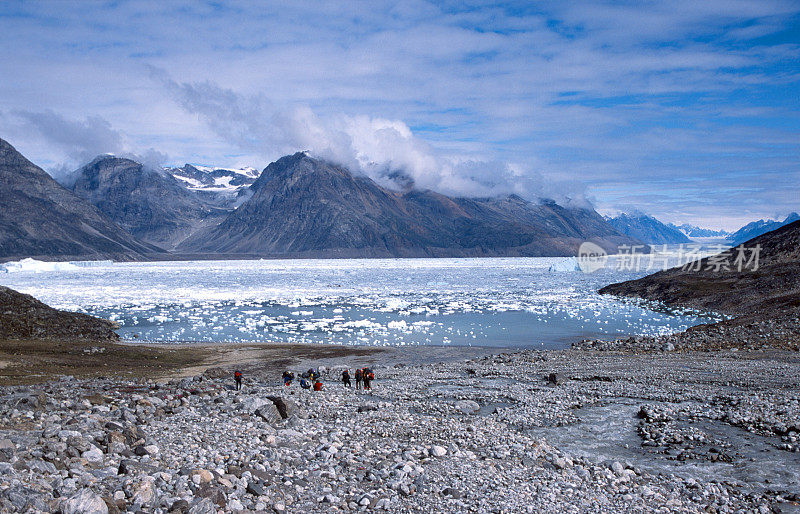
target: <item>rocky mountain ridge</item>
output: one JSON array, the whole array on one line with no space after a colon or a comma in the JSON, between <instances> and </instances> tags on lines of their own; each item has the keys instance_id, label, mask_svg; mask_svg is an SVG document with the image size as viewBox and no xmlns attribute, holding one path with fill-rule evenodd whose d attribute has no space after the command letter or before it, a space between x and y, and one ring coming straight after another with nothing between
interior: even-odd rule
<instances>
[{"instance_id":1,"label":"rocky mountain ridge","mask_svg":"<svg viewBox=\"0 0 800 514\"><path fill-rule=\"evenodd\" d=\"M170 250L205 223L217 223L228 211L210 204L188 190L171 175L160 169L151 169L133 160L104 154L76 171L71 187L73 192L93 204L113 221L139 239L166 249Z\"/></svg>"},{"instance_id":2,"label":"rocky mountain ridge","mask_svg":"<svg viewBox=\"0 0 800 514\"><path fill-rule=\"evenodd\" d=\"M279 159L268 166L250 188L254 194L217 226L201 230L178 247L182 252L244 253L301 257L416 257L573 255L582 241L591 240L613 252L619 244L640 243L616 232L594 210L565 208L551 201L534 204L516 196L501 198L453 198L431 191L414 190L399 192L383 188L367 177L355 175L343 167L311 157L303 152Z\"/></svg>"},{"instance_id":3,"label":"rocky mountain ridge","mask_svg":"<svg viewBox=\"0 0 800 514\"><path fill-rule=\"evenodd\" d=\"M110 220L95 207L66 189L43 170L22 156L14 147L0 138L0 236L0 260L11 260L29 257L71 259L80 258L125 260L149 258L163 251L158 248L138 240Z\"/></svg>"},{"instance_id":4,"label":"rocky mountain ridge","mask_svg":"<svg viewBox=\"0 0 800 514\"><path fill-rule=\"evenodd\" d=\"M800 220L800 215L794 212L786 217L783 221L773 220L760 220L749 223L727 237L727 239L732 246L736 246L751 239L789 224L796 221Z\"/></svg>"},{"instance_id":5,"label":"rocky mountain ridge","mask_svg":"<svg viewBox=\"0 0 800 514\"><path fill-rule=\"evenodd\" d=\"M709 349L732 347L759 348L763 345L800 349L800 220L747 241L743 245L703 259L688 266L669 269L635 280L610 285L600 289L599 293L645 299L676 307L685 307L728 314L731 318L715 324L696 326L674 337L675 342L690 348Z\"/></svg>"}]
</instances>

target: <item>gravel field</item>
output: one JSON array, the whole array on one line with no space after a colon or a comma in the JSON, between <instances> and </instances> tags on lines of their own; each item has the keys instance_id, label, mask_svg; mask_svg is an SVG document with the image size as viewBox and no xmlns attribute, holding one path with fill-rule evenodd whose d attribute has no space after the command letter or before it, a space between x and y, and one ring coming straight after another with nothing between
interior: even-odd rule
<instances>
[{"instance_id":1,"label":"gravel field","mask_svg":"<svg viewBox=\"0 0 800 514\"><path fill-rule=\"evenodd\" d=\"M574 350L488 354L473 351L471 358L420 363L426 349L398 350L377 360L374 388L368 392L342 387L339 368L354 361L332 358L325 362L323 392L303 391L296 383L285 389L270 366L249 368L242 392L233 391L231 369L212 369L199 376L158 383L140 379L61 379L39 385L3 387L0 403L0 511L119 512L320 512L384 510L396 512L800 512L800 355L796 351L623 354Z\"/></svg>"}]
</instances>

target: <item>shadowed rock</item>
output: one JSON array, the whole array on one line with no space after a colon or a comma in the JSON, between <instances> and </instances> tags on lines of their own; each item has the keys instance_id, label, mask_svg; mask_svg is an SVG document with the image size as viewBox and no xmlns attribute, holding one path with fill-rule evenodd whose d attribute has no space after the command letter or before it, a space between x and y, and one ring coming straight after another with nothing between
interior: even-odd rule
<instances>
[{"instance_id":1,"label":"shadowed rock","mask_svg":"<svg viewBox=\"0 0 800 514\"><path fill-rule=\"evenodd\" d=\"M71 340L100 341L118 341L118 335L114 332L115 324L110 321L79 313L75 313L58 310L48 306L29 295L23 294L6 287L0 286L0 340L19 339L54 339L59 338Z\"/></svg>"}]
</instances>

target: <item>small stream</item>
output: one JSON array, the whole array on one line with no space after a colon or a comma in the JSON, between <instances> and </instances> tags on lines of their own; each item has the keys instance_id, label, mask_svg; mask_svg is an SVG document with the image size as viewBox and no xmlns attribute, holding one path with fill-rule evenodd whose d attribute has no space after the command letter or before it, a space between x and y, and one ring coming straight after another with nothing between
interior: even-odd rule
<instances>
[{"instance_id":1,"label":"small stream","mask_svg":"<svg viewBox=\"0 0 800 514\"><path fill-rule=\"evenodd\" d=\"M757 435L725 423L711 420L701 420L690 425L705 432L713 439L724 442L725 452L733 458L732 462L714 462L706 460L678 461L641 446L642 440L637 433L636 428L639 420L636 416L642 401L623 399L611 404L590 406L573 411L581 422L565 426L532 429L527 432L536 437L546 439L549 443L573 455L583 457L593 461L621 461L652 474L667 473L703 481L726 481L740 484L755 491L772 490L800 493L800 453L786 452L775 447L781 440L777 437L768 437ZM689 426L688 422L678 422L678 426Z\"/></svg>"}]
</instances>

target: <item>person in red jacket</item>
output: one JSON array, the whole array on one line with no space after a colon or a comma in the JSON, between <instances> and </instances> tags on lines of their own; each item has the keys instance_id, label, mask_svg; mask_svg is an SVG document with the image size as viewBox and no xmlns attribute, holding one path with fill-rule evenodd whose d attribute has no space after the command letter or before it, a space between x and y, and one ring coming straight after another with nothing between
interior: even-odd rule
<instances>
[{"instance_id":1,"label":"person in red jacket","mask_svg":"<svg viewBox=\"0 0 800 514\"><path fill-rule=\"evenodd\" d=\"M237 369L234 373L235 386L237 391L242 389L242 373L238 370Z\"/></svg>"},{"instance_id":2,"label":"person in red jacket","mask_svg":"<svg viewBox=\"0 0 800 514\"><path fill-rule=\"evenodd\" d=\"M319 380L318 380L314 383L313 390L316 391L320 391L323 389L323 385L321 381Z\"/></svg>"}]
</instances>

